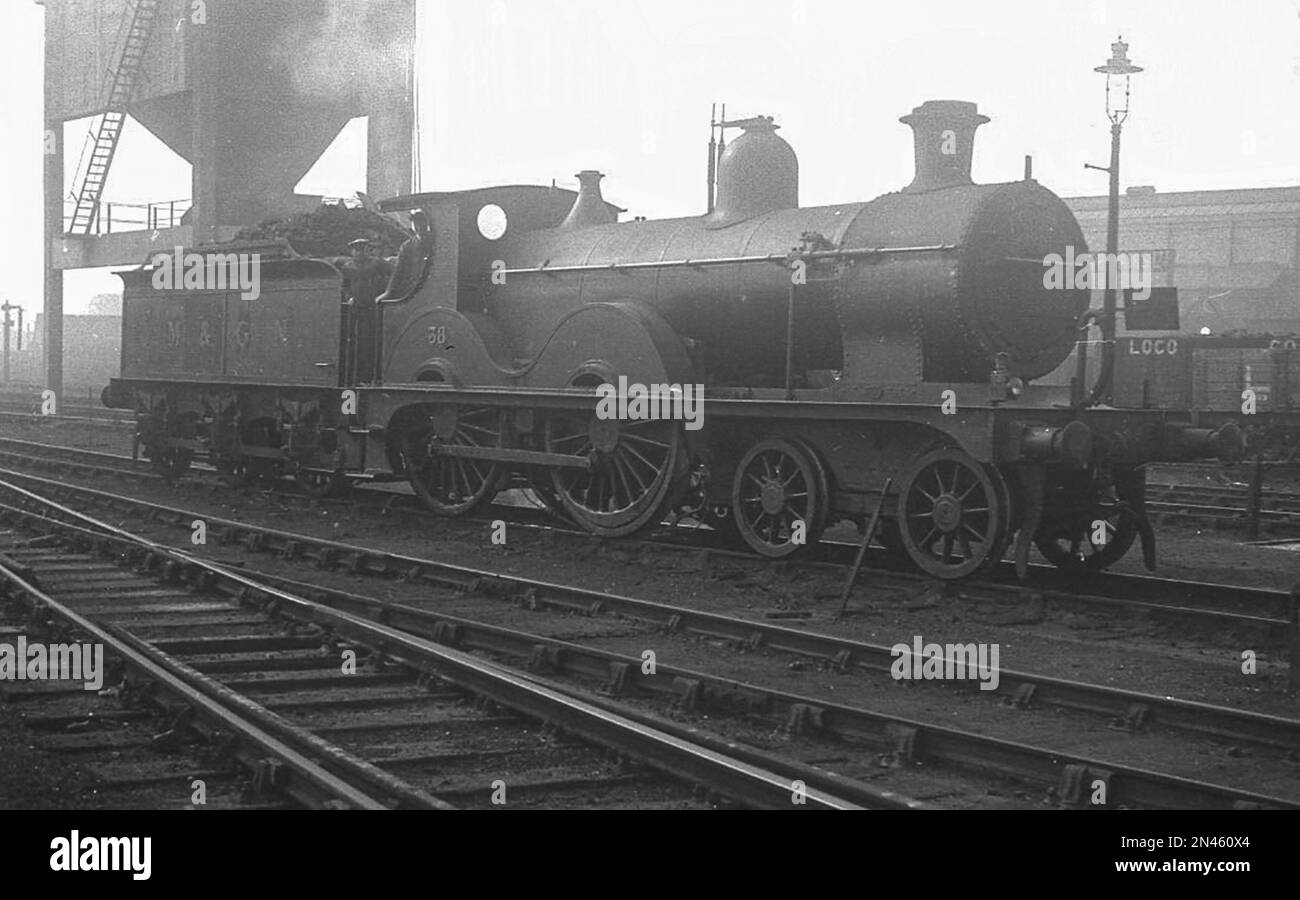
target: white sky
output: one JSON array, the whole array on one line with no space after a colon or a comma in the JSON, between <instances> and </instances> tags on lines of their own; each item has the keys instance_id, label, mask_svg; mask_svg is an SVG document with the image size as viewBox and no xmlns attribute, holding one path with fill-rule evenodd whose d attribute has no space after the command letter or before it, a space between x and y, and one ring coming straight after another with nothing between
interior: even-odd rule
<instances>
[{"instance_id":1,"label":"white sky","mask_svg":"<svg viewBox=\"0 0 1300 900\"><path fill-rule=\"evenodd\" d=\"M1131 43L1130 57L1148 70L1134 78L1133 111L1124 131L1123 184L1155 184L1160 191L1300 184L1300 0L983 0L887 0L490 0L419 0L423 188L443 189L501 182L571 183L579 168L600 168L607 199L651 218L702 212L709 103L725 100L729 117L773 114L800 157L802 205L861 201L907 184L912 174L910 131L895 120L926 99L971 99L993 120L977 134L974 174L977 182L1019 178L1025 153L1035 155L1035 178L1065 196L1105 192L1105 174L1083 170L1083 162L1106 163L1108 150L1101 65L1117 32ZM7 89L0 124L0 174L5 211L0 218L0 260L7 279L0 295L38 310L41 300L41 153L42 9L28 0L6 0L7 47L0 64ZM105 200L161 200L188 196L187 170L138 125L124 134ZM66 277L66 311L81 312L93 292L116 289L117 280L95 271ZM319 173L318 190L342 196L356 189L357 160L344 152L338 165ZM69 130L68 155L75 164L85 129Z\"/></svg>"}]
</instances>

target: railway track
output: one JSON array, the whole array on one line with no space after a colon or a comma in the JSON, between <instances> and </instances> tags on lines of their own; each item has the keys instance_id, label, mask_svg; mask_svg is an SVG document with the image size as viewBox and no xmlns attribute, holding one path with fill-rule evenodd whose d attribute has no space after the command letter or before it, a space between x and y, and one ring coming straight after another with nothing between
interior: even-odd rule
<instances>
[{"instance_id":1,"label":"railway track","mask_svg":"<svg viewBox=\"0 0 1300 900\"><path fill-rule=\"evenodd\" d=\"M0 400L0 420L33 425L56 423L72 423L91 426L125 430L132 430L135 425L135 415L92 405L82 406L76 405L64 406L60 412L47 414L41 412L41 400L9 401Z\"/></svg>"},{"instance_id":2,"label":"railway track","mask_svg":"<svg viewBox=\"0 0 1300 900\"><path fill-rule=\"evenodd\" d=\"M1029 581L1021 583L1008 563L983 580L972 579L943 587L950 597L993 600L1026 599L1039 603L1081 609L1120 610L1204 629L1238 628L1278 649L1295 641L1292 621L1295 598L1283 591L1103 572L1082 580L1044 564L1031 565ZM714 532L685 527L664 529L638 541L627 539L622 543L661 552L707 553L745 565L820 570L842 577L859 549L852 543L822 539L811 559L784 561L776 564L734 547ZM109 474L152 480L162 479L145 465L119 456L0 439L0 462L56 473L89 476ZM7 477L34 479L35 488L115 511L165 521L186 529L199 513L10 470L2 470ZM424 510L413 496L387 491L358 490L344 500L320 501L384 516L405 516L420 524L449 522ZM517 527L571 534L583 540L599 540L582 531L565 527L535 507L494 505L485 516L456 521L478 529L499 518ZM904 567L886 553L875 549L866 558L872 584L923 593L933 581ZM314 539L204 515L219 535L236 535L278 548L311 546ZM356 565L384 571L410 564L396 561L382 551L341 544L324 552L359 561Z\"/></svg>"},{"instance_id":3,"label":"railway track","mask_svg":"<svg viewBox=\"0 0 1300 900\"><path fill-rule=\"evenodd\" d=\"M1213 524L1217 527L1248 526L1250 519L1247 490L1236 486L1223 486L1151 483L1147 508L1159 524L1166 518ZM169 477L154 470L148 462L113 453L61 446L10 438L0 438L0 464L24 465L89 475L105 473L129 474L134 477L162 479ZM1300 535L1300 492L1276 490L1262 491L1257 517L1260 524L1271 533L1278 536ZM201 462L192 464L196 473L216 475L216 469Z\"/></svg>"},{"instance_id":4,"label":"railway track","mask_svg":"<svg viewBox=\"0 0 1300 900\"><path fill-rule=\"evenodd\" d=\"M794 730L805 728L843 740L865 741L904 762L923 760L995 771L1048 784L1065 803L1078 798L1078 787L1094 775L1120 773L1117 803L1163 806L1292 805L1285 801L1039 748L799 696L690 671L661 670L659 678L639 677L639 660L565 642L259 574L244 573L273 592L292 591L356 616L379 619L394 628L460 647L527 660L536 671L580 673L602 677L618 691L666 692L691 708L743 708L751 714L760 711ZM886 678L891 660L889 649L817 633L558 585L553 585L373 551L258 529L231 531L237 524L208 521L213 533L243 540L252 548L273 549L290 558L365 574L395 575L458 591L470 590L537 608L556 608L593 615L607 613L647 622L665 630L730 640L739 646L819 658L837 669ZM1004 670L999 695L1015 707L1048 706L1080 714L1109 716L1118 726L1135 730L1166 729L1293 753L1300 752L1300 723L1288 719ZM181 576L186 564L174 566L173 578Z\"/></svg>"},{"instance_id":5,"label":"railway track","mask_svg":"<svg viewBox=\"0 0 1300 900\"><path fill-rule=\"evenodd\" d=\"M1222 525L1244 525L1250 521L1250 490L1247 486L1229 485L1149 484L1147 508L1158 520L1163 516L1209 522ZM1261 491L1258 508L1254 513L1261 524L1270 526L1275 530L1293 532L1300 531L1300 492L1270 489Z\"/></svg>"},{"instance_id":6,"label":"railway track","mask_svg":"<svg viewBox=\"0 0 1300 900\"><path fill-rule=\"evenodd\" d=\"M255 788L312 806L449 808L453 805L699 807L721 803L770 808L861 808L862 803L893 808L918 805L795 763L764 756L775 772L727 752L626 717L614 704L593 704L447 646L335 609L155 544L9 484L0 484L6 498L53 513L58 520L5 504L0 510L29 535L5 534L0 545L0 581L10 607L19 606L45 635L101 643L127 672L121 692L134 698L168 697L169 739L190 728L222 743L222 753L244 765ZM104 729L113 717L68 707L31 716L33 726L47 730L73 718ZM59 749L123 748L97 729L81 729ZM122 559L142 560L163 582L120 567ZM51 696L43 681L24 693L29 703ZM837 794L817 788L817 782L834 784ZM187 584L174 583L178 569L188 576Z\"/></svg>"},{"instance_id":7,"label":"railway track","mask_svg":"<svg viewBox=\"0 0 1300 900\"><path fill-rule=\"evenodd\" d=\"M1250 491L1249 486L1240 484L1217 485L1197 484L1168 484L1147 482L1148 495L1153 499L1170 503L1197 502L1220 506L1244 506ZM1262 499L1267 503L1275 505L1279 510L1293 512L1300 511L1300 492L1288 490L1267 489L1262 492Z\"/></svg>"}]
</instances>

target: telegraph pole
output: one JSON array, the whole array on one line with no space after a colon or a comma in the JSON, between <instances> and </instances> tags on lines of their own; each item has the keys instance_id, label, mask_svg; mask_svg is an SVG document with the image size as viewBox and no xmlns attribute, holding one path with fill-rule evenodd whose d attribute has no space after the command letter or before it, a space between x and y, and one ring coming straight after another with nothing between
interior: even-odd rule
<instances>
[{"instance_id":1,"label":"telegraph pole","mask_svg":"<svg viewBox=\"0 0 1300 900\"><path fill-rule=\"evenodd\" d=\"M3 382L7 384L11 381L10 353L11 341L11 331L13 327L13 321L10 314L12 310L17 310L18 314L17 350L22 351L22 307L6 301L0 305L0 312L3 316Z\"/></svg>"}]
</instances>

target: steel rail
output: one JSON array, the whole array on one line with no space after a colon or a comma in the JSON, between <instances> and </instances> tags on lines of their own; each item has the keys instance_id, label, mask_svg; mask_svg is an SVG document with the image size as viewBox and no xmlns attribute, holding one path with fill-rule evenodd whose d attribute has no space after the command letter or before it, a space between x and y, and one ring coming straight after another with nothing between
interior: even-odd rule
<instances>
[{"instance_id":1,"label":"steel rail","mask_svg":"<svg viewBox=\"0 0 1300 900\"><path fill-rule=\"evenodd\" d=\"M1173 495L1202 496L1230 496L1244 498L1250 493L1251 487L1247 484L1227 484L1221 485L1199 484L1188 484L1169 482L1156 482L1148 481L1146 485L1147 496L1152 499L1160 499ZM1300 492L1284 488L1262 488L1261 492L1263 497L1300 503Z\"/></svg>"},{"instance_id":2,"label":"steel rail","mask_svg":"<svg viewBox=\"0 0 1300 900\"><path fill-rule=\"evenodd\" d=\"M105 427L122 428L133 427L135 423L134 419L121 416L105 415L101 416L66 413L53 413L47 414L20 409L0 409L0 419L32 423L47 422L57 422L78 423Z\"/></svg>"},{"instance_id":3,"label":"steel rail","mask_svg":"<svg viewBox=\"0 0 1300 900\"><path fill-rule=\"evenodd\" d=\"M639 723L621 715L542 686L504 668L400 630L346 613L261 583L238 572L125 531L1 480L0 487L79 520L85 527L48 519L53 525L80 530L85 538L111 541L121 549L139 548L205 574L204 581L217 580L238 589L268 595L275 612L316 624L416 670L423 671L531 717L540 718L595 743L614 748L674 777L692 781L753 807L768 808L857 809L864 808L820 789L795 786L791 779ZM802 802L793 802L796 791ZM10 513L23 512L8 506Z\"/></svg>"},{"instance_id":4,"label":"steel rail","mask_svg":"<svg viewBox=\"0 0 1300 900\"><path fill-rule=\"evenodd\" d=\"M336 798L353 809L386 809L381 800L334 774L314 760L208 693L200 682L193 681L168 668L160 652L123 640L121 634L99 625L56 600L0 560L0 580L7 596L25 603L40 615L52 615L88 637L109 647L131 668L142 674L217 728L227 730L282 761L303 785L289 787L287 791L301 801L316 797Z\"/></svg>"},{"instance_id":5,"label":"steel rail","mask_svg":"<svg viewBox=\"0 0 1300 900\"><path fill-rule=\"evenodd\" d=\"M458 589L475 589L495 597L520 598L533 607L551 606L587 614L599 611L629 616L661 628L736 641L751 646L823 659L844 670L850 667L889 672L895 658L890 647L770 623L766 623L583 588L557 584L349 545L287 532L269 532L283 541L278 548L288 555L302 555L310 544L338 550L337 558L360 552L396 565L393 570L381 571ZM1089 711L1133 724L1156 724L1182 731L1286 749L1300 749L1300 721L1206 704L1000 668L1001 676L996 695L1021 704L1044 704ZM1231 619L1272 627L1289 627L1285 620L1236 615ZM167 509L185 523L204 516L196 512ZM225 527L247 527L225 520L208 518L209 530ZM1145 602L1145 609L1163 611L1180 608ZM360 571L361 557L352 557L351 570Z\"/></svg>"},{"instance_id":6,"label":"steel rail","mask_svg":"<svg viewBox=\"0 0 1300 900\"><path fill-rule=\"evenodd\" d=\"M8 447L46 453L75 462L78 457L93 461L100 460L106 463L125 464L131 468L140 468L137 461L128 456L108 452L51 444L8 437L0 437L0 448Z\"/></svg>"},{"instance_id":7,"label":"steel rail","mask_svg":"<svg viewBox=\"0 0 1300 900\"><path fill-rule=\"evenodd\" d=\"M0 438L0 458L14 463L34 465L48 469L63 467L93 472L107 472L151 479L167 479L144 463L119 454L53 445L13 438ZM1251 514L1244 508L1214 506L1168 499L1168 491L1153 493L1146 506L1154 513L1219 521L1245 522ZM581 458L524 451L478 450L450 447L441 449L443 455L541 461L582 468L588 467L590 462ZM1258 517L1276 525L1300 525L1300 509L1280 509L1275 504L1295 502L1300 494L1265 491ZM54 458L40 459L2 449L7 446L26 448L52 453ZM195 473L212 474L216 469L197 462L194 467ZM1223 494L1217 489L1208 489L1206 493ZM103 460L102 466L84 460Z\"/></svg>"},{"instance_id":8,"label":"steel rail","mask_svg":"<svg viewBox=\"0 0 1300 900\"><path fill-rule=\"evenodd\" d=\"M1014 670L999 667L999 685L996 691L980 692L1023 709L1044 704L1108 717L1134 730L1154 727L1287 751L1300 750L1300 720ZM454 634L456 644L528 658L538 658L538 647L552 648L545 653L564 660L587 656L611 665L627 661L617 654L416 607L248 569L240 569L253 578L406 630L434 639ZM891 647L637 600L643 607L617 605L610 611L664 628L729 639L752 649L762 648L830 661L839 672L855 668L875 675L886 676L897 659ZM631 599L609 595L611 600Z\"/></svg>"},{"instance_id":9,"label":"steel rail","mask_svg":"<svg viewBox=\"0 0 1300 900\"><path fill-rule=\"evenodd\" d=\"M970 592L991 589L1035 594L1050 599L1113 605L1129 605L1142 610L1206 617L1219 624L1229 620L1276 629L1288 629L1291 599L1287 592L1270 589L1105 572L1083 579L1045 564L1031 564L1032 582L1021 583L1008 563L991 577L948 583L953 590ZM448 583L467 588L477 580L512 581L539 588L562 587L518 577L319 538L209 515L80 485L72 485L29 473L0 469L0 476L27 480L55 493L74 494L125 509L147 507L149 514L187 523L201 517L217 535L254 535L273 548L300 553L314 547L330 557L350 559L353 569L363 569L367 562L378 563L380 575L401 572L416 564L454 577ZM817 547L827 557L820 561L794 561L799 565L844 567L836 556L852 556L858 545L824 539ZM920 585L934 584L933 579L909 570L881 568L880 573ZM1213 599L1215 606L1186 606L1190 596ZM759 559L751 554L709 548L714 552L746 559ZM386 505L401 494L384 497ZM574 531L575 535L586 536L586 532Z\"/></svg>"},{"instance_id":10,"label":"steel rail","mask_svg":"<svg viewBox=\"0 0 1300 900\"><path fill-rule=\"evenodd\" d=\"M1010 563L1005 563L990 576L949 583L949 589L974 594L982 591L1011 592L1075 606L1095 604L1202 619L1217 627L1237 624L1264 630L1269 640L1283 642L1290 640L1290 594L1275 590L1106 572L1093 574L1084 580L1049 565L1031 564L1032 581L1020 583ZM363 572L373 565L379 574L401 573L414 566L423 566L429 580L471 590L476 584L517 583L526 588L575 590L542 582L299 534L195 512L88 487L55 481L33 474L0 468L0 475L34 482L53 492L78 495L124 509L148 508L148 514L188 522L201 517L220 540L243 534L256 544L298 555L314 548L321 564L342 558L353 571ZM823 561L783 561L787 565L844 567L835 555L852 555L857 545L824 539L817 547ZM934 584L932 578L892 565L871 570L916 585ZM709 552L758 560L755 555L711 548ZM383 500L386 509L403 495L388 495ZM1205 605L1186 605L1190 599L1205 598ZM681 547L668 540L655 545ZM588 538L586 531L565 531ZM446 580L430 577L430 573L444 575ZM598 602L594 596L584 602Z\"/></svg>"},{"instance_id":11,"label":"steel rail","mask_svg":"<svg viewBox=\"0 0 1300 900\"><path fill-rule=\"evenodd\" d=\"M1030 566L1034 576L1033 584L1024 585L1015 580L1014 568L1008 564L1001 567L992 579L975 583L1019 588L1036 593L1050 592L1092 602L1145 603L1151 608L1193 613L1228 613L1247 621L1263 618L1270 626L1289 626L1289 615L1292 599L1288 591L1209 582L1164 578L1157 576L1111 572L1094 573L1083 579L1048 565ZM1212 598L1218 608L1181 606L1190 597Z\"/></svg>"},{"instance_id":12,"label":"steel rail","mask_svg":"<svg viewBox=\"0 0 1300 900\"><path fill-rule=\"evenodd\" d=\"M1170 500L1158 500L1144 503L1144 508L1155 514L1168 514L1186 518L1194 518L1222 520L1240 519L1244 520L1252 515L1261 520L1265 520L1277 524L1300 524L1300 510L1289 510L1262 508L1252 513L1242 508L1218 506L1189 502L1182 502Z\"/></svg>"},{"instance_id":13,"label":"steel rail","mask_svg":"<svg viewBox=\"0 0 1300 900\"><path fill-rule=\"evenodd\" d=\"M197 686L202 690L278 739L308 755L328 770L349 782L365 784L380 795L391 798L398 809L455 809L452 805L414 787L379 767L322 739L308 730L297 726L248 697L159 650L119 626L109 625L106 629L140 652L147 653L152 649L159 653L158 664L179 678Z\"/></svg>"}]
</instances>

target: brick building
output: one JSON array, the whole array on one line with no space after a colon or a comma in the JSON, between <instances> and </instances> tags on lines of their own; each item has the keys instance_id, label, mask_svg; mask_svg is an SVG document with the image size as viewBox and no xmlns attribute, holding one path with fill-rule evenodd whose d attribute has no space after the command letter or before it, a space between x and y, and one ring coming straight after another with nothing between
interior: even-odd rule
<instances>
[{"instance_id":1,"label":"brick building","mask_svg":"<svg viewBox=\"0 0 1300 900\"><path fill-rule=\"evenodd\" d=\"M1150 187L1130 187L1120 202L1120 250L1157 252L1154 285L1178 287L1182 332L1196 334L1206 327L1215 335L1233 331L1300 335L1300 188L1292 187L1161 193ZM1108 197L1100 196L1065 199L1079 221L1091 249L1105 249Z\"/></svg>"}]
</instances>

